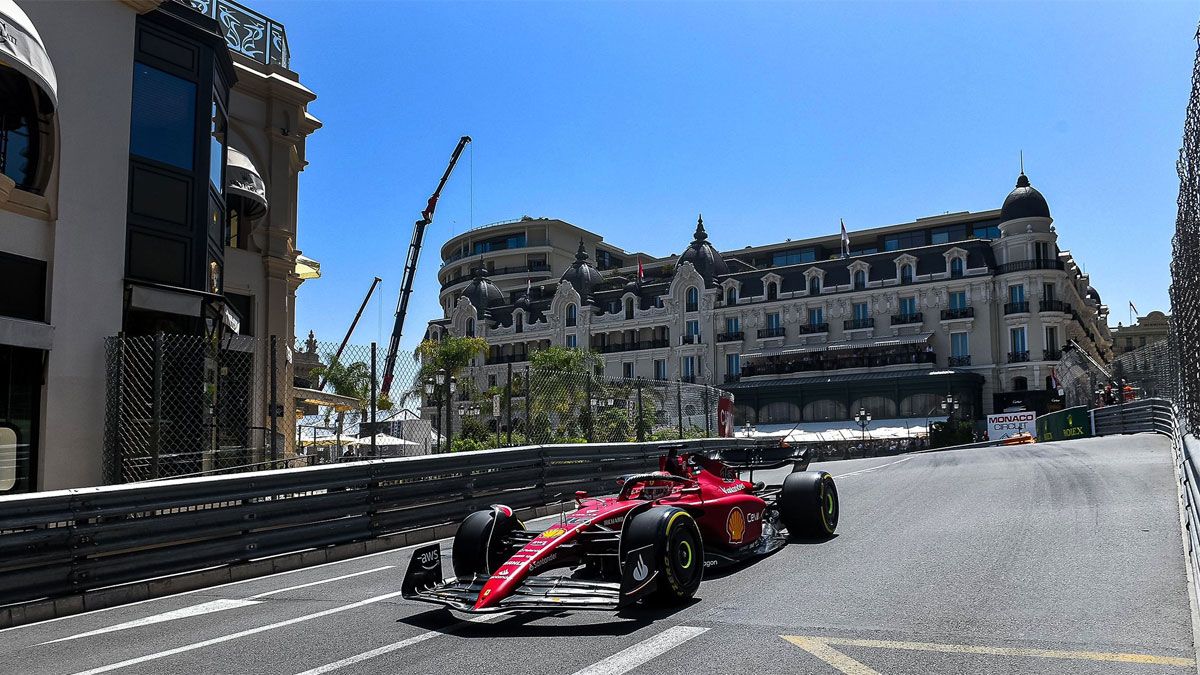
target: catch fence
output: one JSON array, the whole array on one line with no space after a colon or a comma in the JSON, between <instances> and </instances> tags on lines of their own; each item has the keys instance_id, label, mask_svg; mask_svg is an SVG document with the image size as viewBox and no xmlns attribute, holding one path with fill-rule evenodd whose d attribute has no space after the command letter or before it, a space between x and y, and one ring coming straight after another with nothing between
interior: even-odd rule
<instances>
[{"instance_id":1,"label":"catch fence","mask_svg":"<svg viewBox=\"0 0 1200 675\"><path fill-rule=\"evenodd\" d=\"M412 351L399 354L389 379L383 374L385 356L377 345L344 345L307 338L292 346L275 337L226 336L218 341L195 336L160 334L149 336L116 336L105 341L108 375L104 463L106 482L115 483L332 463L368 458L410 456L536 444L647 441L718 436L718 404L724 392L702 384L609 377L590 372L561 372L525 364L469 365L437 377Z\"/></svg>"}]
</instances>

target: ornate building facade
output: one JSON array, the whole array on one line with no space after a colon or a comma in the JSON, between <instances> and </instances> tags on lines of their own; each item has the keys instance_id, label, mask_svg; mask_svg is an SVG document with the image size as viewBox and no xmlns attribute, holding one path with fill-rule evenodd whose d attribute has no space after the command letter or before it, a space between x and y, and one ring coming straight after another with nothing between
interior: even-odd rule
<instances>
[{"instance_id":1,"label":"ornate building facade","mask_svg":"<svg viewBox=\"0 0 1200 675\"><path fill-rule=\"evenodd\" d=\"M1057 404L1053 370L1064 349L1083 349L1101 363L1112 359L1112 343L1107 326L1108 309L1069 251L1061 247L1046 201L1023 173L999 210L955 213L848 233L848 243L835 235L722 251L713 246L701 217L691 241L680 254L662 258L629 253L561 220L529 219L487 227L460 235L443 246L442 295L444 317L430 322L427 335L477 335L491 346L479 359L483 372L496 376L510 364L523 364L534 350L552 345L587 348L603 354L606 375L710 383L735 393L737 423L773 424L848 420L864 408L876 418L927 418L947 395L955 395L965 415L973 418L1007 409L1047 410ZM504 240L505 247L492 251L485 242Z\"/></svg>"}]
</instances>

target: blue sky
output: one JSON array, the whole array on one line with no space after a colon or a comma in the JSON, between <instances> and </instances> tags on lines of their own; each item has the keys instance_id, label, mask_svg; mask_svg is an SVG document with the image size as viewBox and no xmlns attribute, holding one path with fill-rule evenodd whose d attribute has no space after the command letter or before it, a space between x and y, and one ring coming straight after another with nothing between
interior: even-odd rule
<instances>
[{"instance_id":1,"label":"blue sky","mask_svg":"<svg viewBox=\"0 0 1200 675\"><path fill-rule=\"evenodd\" d=\"M322 262L324 277L299 289L296 334L315 329L320 339L339 340L375 274L385 279L353 340L387 342L410 231L460 134L475 138L443 196L428 237L405 330L405 347L414 345L437 308L438 247L450 236L475 225L527 215L557 217L598 232L619 247L661 255L680 251L689 243L697 212L702 212L713 243L725 249L836 232L839 217L856 230L952 211L996 209L1013 186L1022 149L1026 172L1050 203L1063 246L1081 260L1117 321L1126 321L1130 299L1142 313L1166 309L1177 184L1175 167L1195 48L1197 9L1193 3L632 3L460 3L261 1L248 3L286 25L296 72L319 97L310 109L326 126L310 137L300 196L299 249Z\"/></svg>"}]
</instances>

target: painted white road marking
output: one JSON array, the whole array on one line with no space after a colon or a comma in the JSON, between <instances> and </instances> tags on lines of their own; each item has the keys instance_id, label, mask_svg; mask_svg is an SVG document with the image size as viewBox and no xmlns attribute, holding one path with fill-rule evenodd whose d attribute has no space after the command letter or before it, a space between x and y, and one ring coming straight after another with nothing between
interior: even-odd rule
<instances>
[{"instance_id":1,"label":"painted white road marking","mask_svg":"<svg viewBox=\"0 0 1200 675\"><path fill-rule=\"evenodd\" d=\"M875 471L879 469L915 459L917 456L910 456L885 464L871 467L847 473L834 476L837 479L859 475Z\"/></svg>"},{"instance_id":2,"label":"painted white road marking","mask_svg":"<svg viewBox=\"0 0 1200 675\"><path fill-rule=\"evenodd\" d=\"M170 621L182 619L238 608L260 604L258 600L221 599L154 615L139 619L125 622L106 627L77 634L42 643L38 645L50 644L119 631Z\"/></svg>"},{"instance_id":3,"label":"painted white road marking","mask_svg":"<svg viewBox=\"0 0 1200 675\"><path fill-rule=\"evenodd\" d=\"M364 600L299 617L226 635L219 637L119 662L80 672L74 675L95 675L195 650L264 632L351 610L400 596L403 592L397 591Z\"/></svg>"},{"instance_id":4,"label":"painted white road marking","mask_svg":"<svg viewBox=\"0 0 1200 675\"><path fill-rule=\"evenodd\" d=\"M452 632L466 623L479 623L488 622L511 614L511 612L501 612L501 613L481 615L458 623L443 631L430 631L356 655L299 673L298 675L321 675L380 656L394 652L439 636Z\"/></svg>"},{"instance_id":5,"label":"painted white road marking","mask_svg":"<svg viewBox=\"0 0 1200 675\"><path fill-rule=\"evenodd\" d=\"M391 564L380 567L320 580L269 591L251 596L247 599L253 600L295 590L329 583L394 568Z\"/></svg>"},{"instance_id":6,"label":"painted white road marking","mask_svg":"<svg viewBox=\"0 0 1200 675\"><path fill-rule=\"evenodd\" d=\"M576 672L574 675L622 675L638 667L672 649L706 632L708 628L684 626L675 626Z\"/></svg>"}]
</instances>

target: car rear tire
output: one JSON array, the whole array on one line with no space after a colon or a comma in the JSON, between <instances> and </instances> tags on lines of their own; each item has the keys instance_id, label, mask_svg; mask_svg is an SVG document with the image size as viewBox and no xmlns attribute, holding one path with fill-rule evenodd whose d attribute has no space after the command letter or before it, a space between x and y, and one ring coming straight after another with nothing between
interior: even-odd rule
<instances>
[{"instance_id":1,"label":"car rear tire","mask_svg":"<svg viewBox=\"0 0 1200 675\"><path fill-rule=\"evenodd\" d=\"M509 507L497 506L491 509L474 512L463 520L454 538L452 553L453 568L458 579L467 579L479 575L490 575L507 560L511 552L508 537L511 533L524 527Z\"/></svg>"},{"instance_id":2,"label":"car rear tire","mask_svg":"<svg viewBox=\"0 0 1200 675\"><path fill-rule=\"evenodd\" d=\"M837 527L840 509L837 491L833 478L829 473L822 471L806 471L791 473L785 478L778 501L780 517L792 536L809 537L829 537L833 535Z\"/></svg>"},{"instance_id":3,"label":"car rear tire","mask_svg":"<svg viewBox=\"0 0 1200 675\"><path fill-rule=\"evenodd\" d=\"M654 592L648 599L663 604L679 604L691 598L698 589L703 578L704 564L704 551L703 542L696 520L686 511L677 507L658 506L634 515L623 535L622 550L629 551L649 545L662 576Z\"/></svg>"}]
</instances>

